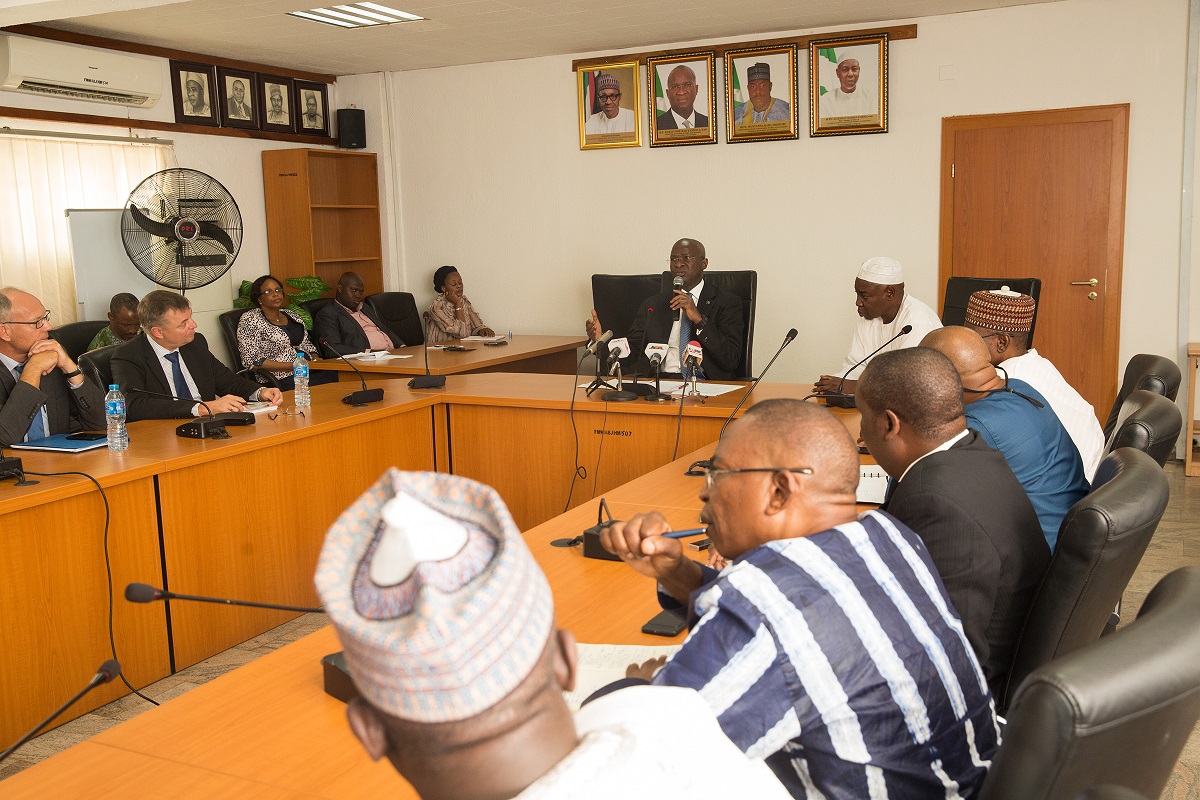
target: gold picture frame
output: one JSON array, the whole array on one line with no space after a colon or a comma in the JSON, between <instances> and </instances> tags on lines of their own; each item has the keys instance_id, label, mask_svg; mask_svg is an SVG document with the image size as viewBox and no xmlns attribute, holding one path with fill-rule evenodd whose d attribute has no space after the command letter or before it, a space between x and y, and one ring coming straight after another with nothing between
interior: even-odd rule
<instances>
[{"instance_id":1,"label":"gold picture frame","mask_svg":"<svg viewBox=\"0 0 1200 800\"><path fill-rule=\"evenodd\" d=\"M798 115L797 45L730 50L725 53L725 97L726 141L730 143L779 140L794 140L799 138Z\"/></svg>"},{"instance_id":2,"label":"gold picture frame","mask_svg":"<svg viewBox=\"0 0 1200 800\"><path fill-rule=\"evenodd\" d=\"M810 43L810 136L886 133L888 128L888 35L883 33L866 36L817 40Z\"/></svg>"},{"instance_id":3,"label":"gold picture frame","mask_svg":"<svg viewBox=\"0 0 1200 800\"><path fill-rule=\"evenodd\" d=\"M581 65L576 70L580 149L587 150L629 147L640 147L642 142L639 66L637 61Z\"/></svg>"},{"instance_id":4,"label":"gold picture frame","mask_svg":"<svg viewBox=\"0 0 1200 800\"><path fill-rule=\"evenodd\" d=\"M715 144L717 140L717 125L715 115L715 52L711 50L647 58L647 101L650 147L704 144ZM684 116L692 128L681 127L677 122L679 111L686 112ZM677 78L673 84L670 76L674 74Z\"/></svg>"}]
</instances>

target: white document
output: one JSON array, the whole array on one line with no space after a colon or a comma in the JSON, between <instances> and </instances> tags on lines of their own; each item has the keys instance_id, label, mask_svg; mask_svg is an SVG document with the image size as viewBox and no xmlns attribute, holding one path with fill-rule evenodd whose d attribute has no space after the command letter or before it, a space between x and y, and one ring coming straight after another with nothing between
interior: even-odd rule
<instances>
[{"instance_id":1,"label":"white document","mask_svg":"<svg viewBox=\"0 0 1200 800\"><path fill-rule=\"evenodd\" d=\"M680 649L681 645L646 646L638 645L604 645L579 643L577 647L578 653L578 665L576 677L576 689L572 692L564 692L564 697L572 710L577 711L584 700L599 688L626 677L626 668L633 663L641 664L648 660L664 655L671 656Z\"/></svg>"},{"instance_id":2,"label":"white document","mask_svg":"<svg viewBox=\"0 0 1200 800\"><path fill-rule=\"evenodd\" d=\"M861 464L860 469L860 480L857 488L856 497L858 503L883 504L887 489L889 476L880 466Z\"/></svg>"},{"instance_id":3,"label":"white document","mask_svg":"<svg viewBox=\"0 0 1200 800\"><path fill-rule=\"evenodd\" d=\"M460 340L463 342L486 342L503 341L508 338L504 335L495 335L493 336L472 336L464 337Z\"/></svg>"}]
</instances>

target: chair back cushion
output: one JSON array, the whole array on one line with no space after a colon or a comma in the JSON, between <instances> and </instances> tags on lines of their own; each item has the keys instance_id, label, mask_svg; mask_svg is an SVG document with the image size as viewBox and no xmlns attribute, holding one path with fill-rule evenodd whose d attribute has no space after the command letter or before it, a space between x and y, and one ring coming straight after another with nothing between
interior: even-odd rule
<instances>
[{"instance_id":1,"label":"chair back cushion","mask_svg":"<svg viewBox=\"0 0 1200 800\"><path fill-rule=\"evenodd\" d=\"M1174 453L1175 446L1183 425L1182 413L1174 402L1161 395L1145 389L1138 389L1131 393L1124 403L1118 416L1113 434L1107 441L1105 452L1112 452L1122 447L1132 447L1147 453L1162 467Z\"/></svg>"},{"instance_id":2,"label":"chair back cushion","mask_svg":"<svg viewBox=\"0 0 1200 800\"><path fill-rule=\"evenodd\" d=\"M406 292L382 292L370 296L365 300L373 306L383 323L398 335L406 345L419 345L425 343L424 327L421 314L417 309L413 295Z\"/></svg>"},{"instance_id":3,"label":"chair back cushion","mask_svg":"<svg viewBox=\"0 0 1200 800\"><path fill-rule=\"evenodd\" d=\"M757 273L752 270L737 270L725 271L705 270L704 275L705 282L711 282L716 286L739 297L742 301L743 328L745 335L738 367L735 373L735 378L754 378L752 358L756 301ZM672 289L673 275L669 270L661 273L660 292Z\"/></svg>"},{"instance_id":4,"label":"chair back cushion","mask_svg":"<svg viewBox=\"0 0 1200 800\"><path fill-rule=\"evenodd\" d=\"M612 330L616 339L627 336L636 314L644 300L662 291L658 274L619 275L601 274L593 274L591 278L593 305L602 326L607 330Z\"/></svg>"},{"instance_id":5,"label":"chair back cushion","mask_svg":"<svg viewBox=\"0 0 1200 800\"><path fill-rule=\"evenodd\" d=\"M111 367L111 360L114 353L123 345L118 344L98 348L81 355L77 361L85 376L101 387L102 391L107 392L109 386L113 383Z\"/></svg>"},{"instance_id":6,"label":"chair back cushion","mask_svg":"<svg viewBox=\"0 0 1200 800\"><path fill-rule=\"evenodd\" d=\"M87 347L99 332L108 325L108 321L87 320L70 323L51 329L50 337L58 341L71 359L77 362L81 355L87 351Z\"/></svg>"},{"instance_id":7,"label":"chair back cushion","mask_svg":"<svg viewBox=\"0 0 1200 800\"><path fill-rule=\"evenodd\" d=\"M965 319L966 308L971 295L976 291L995 290L1007 285L1012 290L1031 296L1035 301L1039 301L1041 282L1040 278L982 278L957 276L948 278L943 306L942 319L943 325L962 325ZM1036 306L1032 322L1027 345L1033 348L1038 308Z\"/></svg>"},{"instance_id":8,"label":"chair back cushion","mask_svg":"<svg viewBox=\"0 0 1200 800\"><path fill-rule=\"evenodd\" d=\"M1112 435L1125 400L1135 391L1141 389L1165 396L1173 402L1176 398L1181 380L1181 373L1177 364L1168 358L1152 354L1137 354L1128 362L1120 388L1103 431L1107 441Z\"/></svg>"}]
</instances>

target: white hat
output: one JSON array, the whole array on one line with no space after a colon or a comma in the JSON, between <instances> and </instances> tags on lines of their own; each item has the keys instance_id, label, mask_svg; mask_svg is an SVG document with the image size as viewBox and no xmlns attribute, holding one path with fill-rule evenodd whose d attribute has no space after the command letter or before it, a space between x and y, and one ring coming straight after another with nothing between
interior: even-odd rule
<instances>
[{"instance_id":1,"label":"white hat","mask_svg":"<svg viewBox=\"0 0 1200 800\"><path fill-rule=\"evenodd\" d=\"M856 277L867 282L882 285L894 285L904 283L903 268L899 261L886 257L873 257L863 262Z\"/></svg>"},{"instance_id":2,"label":"white hat","mask_svg":"<svg viewBox=\"0 0 1200 800\"><path fill-rule=\"evenodd\" d=\"M844 62L848 60L859 60L857 56L854 53L852 49L846 49L839 52L837 56L837 65L839 66Z\"/></svg>"}]
</instances>

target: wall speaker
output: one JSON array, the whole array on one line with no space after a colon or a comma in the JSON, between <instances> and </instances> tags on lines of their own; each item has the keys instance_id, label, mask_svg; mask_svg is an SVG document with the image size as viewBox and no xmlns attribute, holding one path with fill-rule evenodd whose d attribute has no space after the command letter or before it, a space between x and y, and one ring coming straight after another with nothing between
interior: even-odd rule
<instances>
[{"instance_id":1,"label":"wall speaker","mask_svg":"<svg viewBox=\"0 0 1200 800\"><path fill-rule=\"evenodd\" d=\"M361 109L349 108L337 109L338 147L348 149L361 149L366 147L365 130L365 112Z\"/></svg>"}]
</instances>

